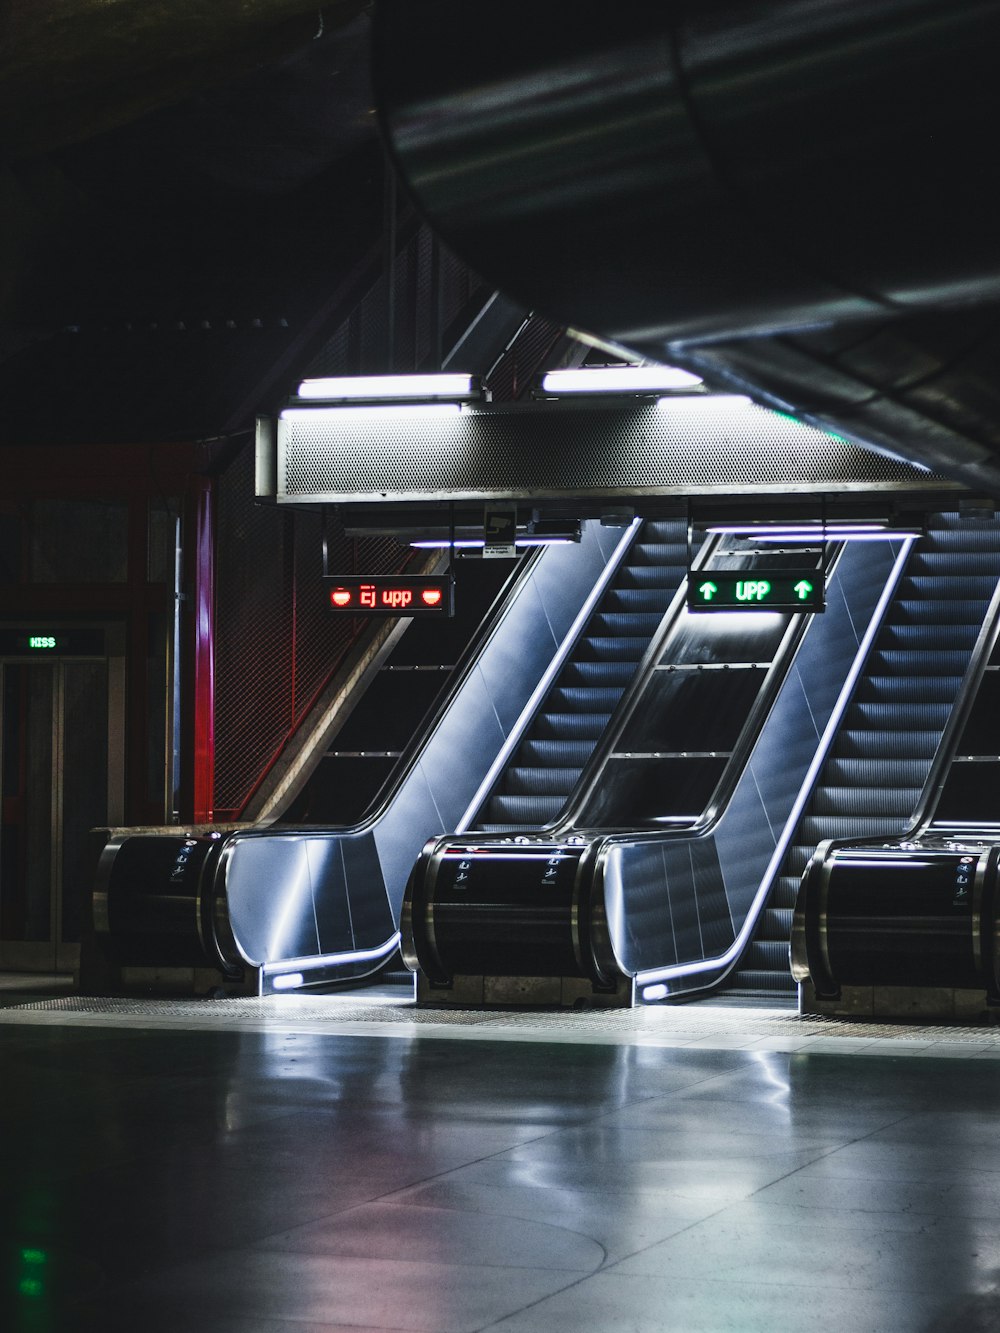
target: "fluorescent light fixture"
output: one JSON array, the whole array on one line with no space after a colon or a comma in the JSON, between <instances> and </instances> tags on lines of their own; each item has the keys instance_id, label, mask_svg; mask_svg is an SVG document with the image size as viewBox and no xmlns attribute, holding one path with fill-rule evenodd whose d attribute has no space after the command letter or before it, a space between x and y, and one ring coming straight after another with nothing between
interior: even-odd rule
<instances>
[{"instance_id":1,"label":"fluorescent light fixture","mask_svg":"<svg viewBox=\"0 0 1000 1333\"><path fill-rule=\"evenodd\" d=\"M835 522L824 525L819 522L782 524L722 523L708 526L707 531L712 534L741 536L754 541L780 541L792 539L815 538L826 540L886 540L919 537L920 532L910 529L893 528L879 523Z\"/></svg>"},{"instance_id":2,"label":"fluorescent light fixture","mask_svg":"<svg viewBox=\"0 0 1000 1333\"><path fill-rule=\"evenodd\" d=\"M329 401L347 401L356 400L379 401L405 399L417 400L438 399L471 399L479 396L479 389L471 375L455 373L423 374L322 378L305 380L298 386L298 397L307 399Z\"/></svg>"},{"instance_id":3,"label":"fluorescent light fixture","mask_svg":"<svg viewBox=\"0 0 1000 1333\"><path fill-rule=\"evenodd\" d=\"M786 541L790 538L799 542L804 537L824 537L828 541L891 541L902 540L906 537L922 537L923 533L901 528L877 528L872 532L849 532L842 528L829 528L824 532L817 528L808 533L768 532L747 532L750 541Z\"/></svg>"},{"instance_id":4,"label":"fluorescent light fixture","mask_svg":"<svg viewBox=\"0 0 1000 1333\"><path fill-rule=\"evenodd\" d=\"M542 378L542 391L550 394L597 393L647 393L692 387L703 383L699 376L672 366L651 365L645 366L599 367L550 371Z\"/></svg>"},{"instance_id":5,"label":"fluorescent light fixture","mask_svg":"<svg viewBox=\"0 0 1000 1333\"><path fill-rule=\"evenodd\" d=\"M274 990L286 990L301 987L304 983L304 975L300 972L295 972L274 976L271 983Z\"/></svg>"},{"instance_id":6,"label":"fluorescent light fixture","mask_svg":"<svg viewBox=\"0 0 1000 1333\"><path fill-rule=\"evenodd\" d=\"M448 549L453 546L457 549L482 549L485 545L484 539L456 539L453 543L447 538L430 538L411 541L409 544L412 549ZM529 547L559 544L570 544L579 540L579 537L566 534L542 535L526 534L515 538L515 545L519 547Z\"/></svg>"},{"instance_id":7,"label":"fluorescent light fixture","mask_svg":"<svg viewBox=\"0 0 1000 1333\"><path fill-rule=\"evenodd\" d=\"M458 417L462 410L461 405L453 402L433 402L429 403L348 405L344 406L325 405L313 407L287 407L280 412L280 419L286 421L308 421L314 424L318 423L350 425L373 420L441 419Z\"/></svg>"},{"instance_id":8,"label":"fluorescent light fixture","mask_svg":"<svg viewBox=\"0 0 1000 1333\"><path fill-rule=\"evenodd\" d=\"M647 986L642 989L642 998L646 1001L657 1001L666 998L669 994L669 990L667 986L663 984L656 984Z\"/></svg>"}]
</instances>

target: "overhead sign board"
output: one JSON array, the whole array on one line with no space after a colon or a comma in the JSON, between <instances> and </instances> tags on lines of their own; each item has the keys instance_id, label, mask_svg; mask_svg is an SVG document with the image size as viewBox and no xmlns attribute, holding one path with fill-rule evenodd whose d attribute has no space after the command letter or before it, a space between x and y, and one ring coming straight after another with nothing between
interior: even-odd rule
<instances>
[{"instance_id":1,"label":"overhead sign board","mask_svg":"<svg viewBox=\"0 0 1000 1333\"><path fill-rule=\"evenodd\" d=\"M815 570L759 569L738 571L692 570L688 571L687 604L690 611L743 611L820 612L825 610L825 586L822 574Z\"/></svg>"},{"instance_id":2,"label":"overhead sign board","mask_svg":"<svg viewBox=\"0 0 1000 1333\"><path fill-rule=\"evenodd\" d=\"M326 577L328 606L337 615L362 616L410 616L448 618L454 615L454 584L450 577L416 576L372 576Z\"/></svg>"},{"instance_id":3,"label":"overhead sign board","mask_svg":"<svg viewBox=\"0 0 1000 1333\"><path fill-rule=\"evenodd\" d=\"M105 655L105 633L101 629L85 627L54 627L49 624L29 628L5 627L0 630L0 656L50 657L79 656L99 657Z\"/></svg>"}]
</instances>

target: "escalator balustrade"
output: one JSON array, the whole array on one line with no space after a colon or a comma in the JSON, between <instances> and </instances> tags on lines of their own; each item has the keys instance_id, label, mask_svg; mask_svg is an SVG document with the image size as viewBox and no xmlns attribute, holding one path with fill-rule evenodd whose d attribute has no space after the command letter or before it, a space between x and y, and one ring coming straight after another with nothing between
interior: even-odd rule
<instances>
[{"instance_id":1,"label":"escalator balustrade","mask_svg":"<svg viewBox=\"0 0 1000 1333\"><path fill-rule=\"evenodd\" d=\"M817 846L828 839L891 838L911 825L954 708L1000 574L1000 532L997 524L964 520L953 514L938 514L931 518L926 535L915 547L900 586L764 910L756 935L726 988L738 994L793 995L796 985L787 965L794 905L802 877ZM986 785L968 777L971 766L963 771L953 766L946 807L952 816L974 819L985 801L1000 816ZM984 698L968 742L974 760L978 736L990 735L992 713ZM1000 739L994 735L994 749L1000 750ZM962 780L971 790L960 794Z\"/></svg>"}]
</instances>

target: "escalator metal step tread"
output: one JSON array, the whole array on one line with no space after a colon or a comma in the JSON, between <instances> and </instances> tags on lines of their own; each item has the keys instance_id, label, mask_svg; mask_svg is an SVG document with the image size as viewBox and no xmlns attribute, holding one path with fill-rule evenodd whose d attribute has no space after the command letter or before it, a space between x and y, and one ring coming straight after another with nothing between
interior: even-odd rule
<instances>
[{"instance_id":1,"label":"escalator metal step tread","mask_svg":"<svg viewBox=\"0 0 1000 1333\"><path fill-rule=\"evenodd\" d=\"M950 704L945 702L924 703L907 701L901 702L883 702L872 700L862 700L850 704L845 717L845 724L848 729L873 727L885 731L897 731L911 728L929 731L936 727L940 731L946 723L951 710Z\"/></svg>"},{"instance_id":2,"label":"escalator metal step tread","mask_svg":"<svg viewBox=\"0 0 1000 1333\"><path fill-rule=\"evenodd\" d=\"M907 572L901 581L898 596L904 602L914 597L935 600L961 601L979 598L985 602L989 600L996 586L996 577L949 570L949 573L937 572L932 574Z\"/></svg>"},{"instance_id":3,"label":"escalator metal step tread","mask_svg":"<svg viewBox=\"0 0 1000 1333\"><path fill-rule=\"evenodd\" d=\"M967 650L973 647L979 632L980 624L976 622L965 625L909 624L888 624L883 627L878 638L879 648L888 651L907 651L913 649L934 651L939 649L952 650Z\"/></svg>"},{"instance_id":4,"label":"escalator metal step tread","mask_svg":"<svg viewBox=\"0 0 1000 1333\"><path fill-rule=\"evenodd\" d=\"M739 971L733 974L732 982L726 986L726 993L738 997L742 995L751 995L758 997L794 995L798 990L788 967L783 971L765 972Z\"/></svg>"},{"instance_id":5,"label":"escalator metal step tread","mask_svg":"<svg viewBox=\"0 0 1000 1333\"><path fill-rule=\"evenodd\" d=\"M614 587L623 591L650 589L659 589L678 586L687 571L683 561L677 564L628 565L615 581Z\"/></svg>"},{"instance_id":6,"label":"escalator metal step tread","mask_svg":"<svg viewBox=\"0 0 1000 1333\"><path fill-rule=\"evenodd\" d=\"M834 786L825 783L816 790L810 805L810 813L821 816L890 816L908 820L916 807L920 796L921 786L907 788Z\"/></svg>"},{"instance_id":7,"label":"escalator metal step tread","mask_svg":"<svg viewBox=\"0 0 1000 1333\"><path fill-rule=\"evenodd\" d=\"M969 663L968 652L952 646L937 648L916 647L912 648L880 645L872 654L869 669L874 668L876 674L903 672L912 677L939 676L963 677Z\"/></svg>"},{"instance_id":8,"label":"escalator metal step tread","mask_svg":"<svg viewBox=\"0 0 1000 1333\"><path fill-rule=\"evenodd\" d=\"M586 686L609 685L624 687L630 682L635 673L638 661L625 659L618 661L581 661L568 664L562 678L565 684Z\"/></svg>"},{"instance_id":9,"label":"escalator metal step tread","mask_svg":"<svg viewBox=\"0 0 1000 1333\"><path fill-rule=\"evenodd\" d=\"M829 838L861 838L893 836L904 831L907 821L897 817L872 815L830 816L808 814L803 820L800 837L815 848L822 841Z\"/></svg>"},{"instance_id":10,"label":"escalator metal step tread","mask_svg":"<svg viewBox=\"0 0 1000 1333\"><path fill-rule=\"evenodd\" d=\"M759 935L762 940L773 941L783 941L786 947L790 939L794 913L793 906L784 907L768 906L763 913Z\"/></svg>"},{"instance_id":11,"label":"escalator metal step tread","mask_svg":"<svg viewBox=\"0 0 1000 1333\"><path fill-rule=\"evenodd\" d=\"M534 737L540 739L597 741L610 719L610 710L602 712L583 713L563 712L547 712L539 718L533 732Z\"/></svg>"},{"instance_id":12,"label":"escalator metal step tread","mask_svg":"<svg viewBox=\"0 0 1000 1333\"><path fill-rule=\"evenodd\" d=\"M503 776L502 795L547 796L559 796L564 800L575 784L580 774L580 768L530 767L516 765L506 769Z\"/></svg>"},{"instance_id":13,"label":"escalator metal step tread","mask_svg":"<svg viewBox=\"0 0 1000 1333\"><path fill-rule=\"evenodd\" d=\"M532 827L547 823L555 819L564 803L563 797L555 796L534 796L499 793L490 798L483 816L485 820L495 823L506 824L518 824Z\"/></svg>"},{"instance_id":14,"label":"escalator metal step tread","mask_svg":"<svg viewBox=\"0 0 1000 1333\"><path fill-rule=\"evenodd\" d=\"M888 786L921 788L927 776L927 763L917 758L858 758L841 756L836 754L827 761L823 771L823 783L835 786L856 785L866 787Z\"/></svg>"},{"instance_id":15,"label":"escalator metal step tread","mask_svg":"<svg viewBox=\"0 0 1000 1333\"><path fill-rule=\"evenodd\" d=\"M960 601L913 599L901 599L894 604L892 620L896 623L923 623L980 625L986 607L981 600L964 599Z\"/></svg>"},{"instance_id":16,"label":"escalator metal step tread","mask_svg":"<svg viewBox=\"0 0 1000 1333\"><path fill-rule=\"evenodd\" d=\"M750 945L741 961L741 966L750 970L778 971L783 967L788 967L788 939L783 940L755 940Z\"/></svg>"},{"instance_id":17,"label":"escalator metal step tread","mask_svg":"<svg viewBox=\"0 0 1000 1333\"><path fill-rule=\"evenodd\" d=\"M936 527L920 541L921 550L954 553L964 553L970 551L986 551L995 552L998 548L998 534L994 524L977 529L964 524L960 527Z\"/></svg>"},{"instance_id":18,"label":"escalator metal step tread","mask_svg":"<svg viewBox=\"0 0 1000 1333\"><path fill-rule=\"evenodd\" d=\"M940 676L932 675L899 677L873 674L866 675L860 683L856 695L856 702L912 702L924 705L939 703L951 705L957 696L962 676Z\"/></svg>"},{"instance_id":19,"label":"escalator metal step tread","mask_svg":"<svg viewBox=\"0 0 1000 1333\"><path fill-rule=\"evenodd\" d=\"M633 568L652 565L667 566L680 566L687 567L687 542L645 540L641 538L633 546L628 558L628 567Z\"/></svg>"},{"instance_id":20,"label":"escalator metal step tread","mask_svg":"<svg viewBox=\"0 0 1000 1333\"><path fill-rule=\"evenodd\" d=\"M644 636L606 635L592 635L582 640L571 657L570 662L591 661L618 662L623 658L638 662L644 653L649 640Z\"/></svg>"},{"instance_id":21,"label":"escalator metal step tread","mask_svg":"<svg viewBox=\"0 0 1000 1333\"><path fill-rule=\"evenodd\" d=\"M940 729L932 730L915 728L903 731L888 731L883 729L849 728L838 733L835 750L839 758L879 759L884 756L889 759L923 758L926 762L933 755L941 736Z\"/></svg>"},{"instance_id":22,"label":"escalator metal step tread","mask_svg":"<svg viewBox=\"0 0 1000 1333\"><path fill-rule=\"evenodd\" d=\"M518 749L516 759L518 763L540 766L548 765L559 768L582 768L593 751L593 746L588 739L559 740L536 737L525 740Z\"/></svg>"},{"instance_id":23,"label":"escalator metal step tread","mask_svg":"<svg viewBox=\"0 0 1000 1333\"><path fill-rule=\"evenodd\" d=\"M960 574L997 579L998 554L996 550L983 549L967 551L961 550L948 551L920 549L912 556L907 571L921 576L926 575L933 577L939 574L951 575Z\"/></svg>"},{"instance_id":24,"label":"escalator metal step tread","mask_svg":"<svg viewBox=\"0 0 1000 1333\"><path fill-rule=\"evenodd\" d=\"M546 707L546 714L552 706L555 712L581 712L611 714L622 694L622 688L578 686L558 686L551 691Z\"/></svg>"},{"instance_id":25,"label":"escalator metal step tread","mask_svg":"<svg viewBox=\"0 0 1000 1333\"><path fill-rule=\"evenodd\" d=\"M662 617L654 612L608 612L598 611L592 618L588 628L588 634L617 636L650 638L657 628Z\"/></svg>"},{"instance_id":26,"label":"escalator metal step tread","mask_svg":"<svg viewBox=\"0 0 1000 1333\"><path fill-rule=\"evenodd\" d=\"M802 848L801 868L798 874L787 873L779 875L774 883L767 911L793 912L801 881L801 875L812 853L812 849ZM790 868L791 856L786 861L786 869Z\"/></svg>"},{"instance_id":27,"label":"escalator metal step tread","mask_svg":"<svg viewBox=\"0 0 1000 1333\"><path fill-rule=\"evenodd\" d=\"M618 588L612 590L604 603L608 611L621 613L634 612L654 613L662 616L669 607L679 585L679 582L654 587Z\"/></svg>"},{"instance_id":28,"label":"escalator metal step tread","mask_svg":"<svg viewBox=\"0 0 1000 1333\"><path fill-rule=\"evenodd\" d=\"M797 841L788 850L785 863L781 869L780 879L794 878L797 884L816 849L815 845Z\"/></svg>"}]
</instances>

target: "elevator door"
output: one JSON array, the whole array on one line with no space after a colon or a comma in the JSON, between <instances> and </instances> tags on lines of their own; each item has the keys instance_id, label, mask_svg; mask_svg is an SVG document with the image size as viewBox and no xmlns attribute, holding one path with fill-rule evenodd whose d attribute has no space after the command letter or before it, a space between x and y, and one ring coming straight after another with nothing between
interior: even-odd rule
<instances>
[{"instance_id":1,"label":"elevator door","mask_svg":"<svg viewBox=\"0 0 1000 1333\"><path fill-rule=\"evenodd\" d=\"M0 657L0 772L2 800L0 823L0 968L18 971L72 971L78 963L81 931L93 880L93 859L88 830L120 820L122 775L122 674L118 658L52 658L33 660Z\"/></svg>"}]
</instances>

